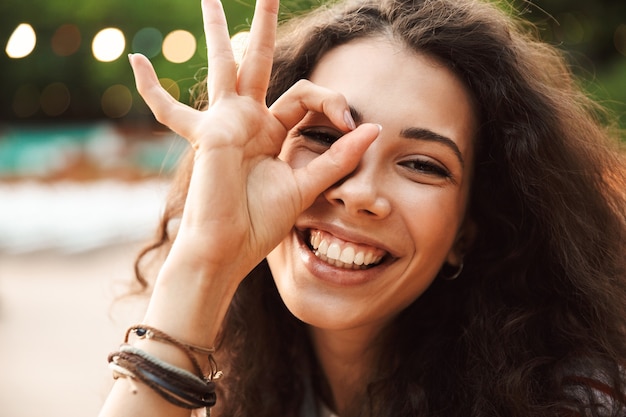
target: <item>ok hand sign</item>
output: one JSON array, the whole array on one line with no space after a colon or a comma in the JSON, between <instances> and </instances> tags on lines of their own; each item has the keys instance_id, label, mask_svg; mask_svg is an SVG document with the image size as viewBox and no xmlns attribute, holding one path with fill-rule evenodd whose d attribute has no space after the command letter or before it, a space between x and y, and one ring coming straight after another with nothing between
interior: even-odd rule
<instances>
[{"instance_id":1,"label":"ok hand sign","mask_svg":"<svg viewBox=\"0 0 626 417\"><path fill-rule=\"evenodd\" d=\"M201 0L208 54L208 109L197 110L176 101L161 87L151 64L142 55L132 55L130 59L135 75L138 90L158 120L188 141L194 150L194 165L180 229L170 255L182 256L190 266L212 265L227 271L234 286L282 240L292 227L298 215L311 204L319 194L353 170L366 149L379 133L378 126L365 124L355 129L344 97L305 81L297 83L269 108L264 104L272 67L279 0L258 0L256 6L247 49L239 66L235 62L222 6L218 0ZM277 157L288 133L308 112L324 113L337 127L348 132L327 151L303 167L295 169Z\"/></svg>"}]
</instances>

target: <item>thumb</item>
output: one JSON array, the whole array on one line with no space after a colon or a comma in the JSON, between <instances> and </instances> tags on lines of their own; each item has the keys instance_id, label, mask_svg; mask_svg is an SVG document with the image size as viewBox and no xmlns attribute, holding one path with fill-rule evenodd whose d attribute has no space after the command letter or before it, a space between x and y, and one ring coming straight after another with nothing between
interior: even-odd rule
<instances>
[{"instance_id":1,"label":"thumb","mask_svg":"<svg viewBox=\"0 0 626 417\"><path fill-rule=\"evenodd\" d=\"M338 140L325 152L314 159L305 166L294 171L294 175L300 190L302 209L308 208L320 194L350 173L356 168L366 150L380 134L382 126L375 124L362 124L355 130L343 136Z\"/></svg>"}]
</instances>

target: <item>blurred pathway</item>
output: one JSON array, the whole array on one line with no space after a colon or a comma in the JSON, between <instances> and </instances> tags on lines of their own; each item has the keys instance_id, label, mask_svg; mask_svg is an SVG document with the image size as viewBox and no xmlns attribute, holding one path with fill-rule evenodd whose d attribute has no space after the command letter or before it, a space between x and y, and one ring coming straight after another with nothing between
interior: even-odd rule
<instances>
[{"instance_id":1,"label":"blurred pathway","mask_svg":"<svg viewBox=\"0 0 626 417\"><path fill-rule=\"evenodd\" d=\"M73 255L56 252L32 253L14 255L0 254L0 376L0 415L8 417L38 417L42 415L70 417L96 416L110 387L111 377L106 364L106 356L120 344L125 328L141 318L143 307L139 301L113 303L124 281L132 277L132 263L138 246L126 244Z\"/></svg>"}]
</instances>

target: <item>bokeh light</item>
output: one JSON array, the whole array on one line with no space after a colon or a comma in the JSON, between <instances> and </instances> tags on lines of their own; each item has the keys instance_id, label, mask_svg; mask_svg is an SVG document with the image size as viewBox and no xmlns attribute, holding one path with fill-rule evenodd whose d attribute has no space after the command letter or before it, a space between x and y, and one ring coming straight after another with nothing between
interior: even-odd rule
<instances>
[{"instance_id":1,"label":"bokeh light","mask_svg":"<svg viewBox=\"0 0 626 417\"><path fill-rule=\"evenodd\" d=\"M51 46L54 53L60 56L69 56L75 53L79 50L81 42L81 34L79 28L73 24L66 24L61 26L56 30L51 39Z\"/></svg>"},{"instance_id":2,"label":"bokeh light","mask_svg":"<svg viewBox=\"0 0 626 417\"><path fill-rule=\"evenodd\" d=\"M141 53L149 58L153 58L160 53L163 40L163 35L158 29L151 27L146 27L137 32L134 37L132 43L132 51L134 52Z\"/></svg>"},{"instance_id":3,"label":"bokeh light","mask_svg":"<svg viewBox=\"0 0 626 417\"><path fill-rule=\"evenodd\" d=\"M32 26L26 23L20 23L10 36L5 49L6 54L11 58L17 59L19 58L23 58L29 55L35 48L37 39L36 34Z\"/></svg>"},{"instance_id":4,"label":"bokeh light","mask_svg":"<svg viewBox=\"0 0 626 417\"><path fill-rule=\"evenodd\" d=\"M101 101L102 109L105 115L111 118L120 118L126 115L131 109L133 100L132 98L132 94L129 88L124 85L117 84L110 87L103 93Z\"/></svg>"},{"instance_id":5,"label":"bokeh light","mask_svg":"<svg viewBox=\"0 0 626 417\"><path fill-rule=\"evenodd\" d=\"M26 84L19 87L15 92L12 107L16 116L20 118L26 118L32 116L39 110L40 102L40 91L34 84Z\"/></svg>"},{"instance_id":6,"label":"bokeh light","mask_svg":"<svg viewBox=\"0 0 626 417\"><path fill-rule=\"evenodd\" d=\"M110 62L119 58L124 51L126 44L125 38L123 33L120 29L114 28L105 28L96 34L93 40L92 49L93 54L96 59L103 62Z\"/></svg>"},{"instance_id":7,"label":"bokeh light","mask_svg":"<svg viewBox=\"0 0 626 417\"><path fill-rule=\"evenodd\" d=\"M241 31L231 37L231 43L235 60L239 64L242 60L246 50L250 33L247 31Z\"/></svg>"},{"instance_id":8,"label":"bokeh light","mask_svg":"<svg viewBox=\"0 0 626 417\"><path fill-rule=\"evenodd\" d=\"M169 78L160 78L159 81L162 87L173 97L177 100L181 99L180 98L180 88L177 82Z\"/></svg>"},{"instance_id":9,"label":"bokeh light","mask_svg":"<svg viewBox=\"0 0 626 417\"><path fill-rule=\"evenodd\" d=\"M58 116L64 113L69 107L71 99L68 87L64 83L58 82L47 85L42 92L40 101L42 109L47 116Z\"/></svg>"},{"instance_id":10,"label":"bokeh light","mask_svg":"<svg viewBox=\"0 0 626 417\"><path fill-rule=\"evenodd\" d=\"M190 32L183 30L176 30L169 33L164 39L162 48L164 57L171 62L176 63L183 63L192 58L196 51L197 45L196 39Z\"/></svg>"}]
</instances>

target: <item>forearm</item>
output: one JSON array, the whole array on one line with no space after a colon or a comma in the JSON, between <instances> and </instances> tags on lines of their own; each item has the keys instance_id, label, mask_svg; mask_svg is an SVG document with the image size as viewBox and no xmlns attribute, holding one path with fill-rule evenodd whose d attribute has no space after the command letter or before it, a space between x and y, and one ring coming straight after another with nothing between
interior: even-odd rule
<instances>
[{"instance_id":1,"label":"forearm","mask_svg":"<svg viewBox=\"0 0 626 417\"><path fill-rule=\"evenodd\" d=\"M225 315L236 288L227 275L233 271L228 268L213 268L193 266L176 256L170 256L159 273L143 324L156 328L176 339L192 345L209 347L213 346ZM170 404L149 387L135 378L118 378L101 412L100 417L148 416L153 417L163 416L174 417L189 416L190 410ZM136 339L131 341L133 345L164 362L189 371L193 371L193 365L184 351L170 344L148 339ZM196 355L202 366L208 369L207 358L200 355Z\"/></svg>"},{"instance_id":2,"label":"forearm","mask_svg":"<svg viewBox=\"0 0 626 417\"><path fill-rule=\"evenodd\" d=\"M219 267L200 264L196 265L171 253L159 273L143 322L158 328L190 344L202 346L213 346L216 337L228 308L239 283L248 271L237 271L227 266Z\"/></svg>"}]
</instances>

